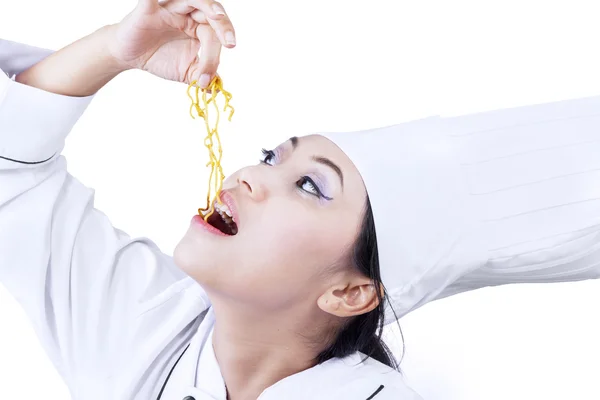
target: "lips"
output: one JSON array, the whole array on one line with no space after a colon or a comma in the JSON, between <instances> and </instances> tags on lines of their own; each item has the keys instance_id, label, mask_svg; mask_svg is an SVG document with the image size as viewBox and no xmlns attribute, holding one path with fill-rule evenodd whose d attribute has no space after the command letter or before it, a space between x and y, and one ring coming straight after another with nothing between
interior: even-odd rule
<instances>
[{"instance_id":1,"label":"lips","mask_svg":"<svg viewBox=\"0 0 600 400\"><path fill-rule=\"evenodd\" d=\"M220 194L220 198L224 204L226 204L229 209L231 212L233 220L237 226L238 232L240 231L240 220L237 208L235 201L233 197L228 191L224 190L222 190Z\"/></svg>"},{"instance_id":2,"label":"lips","mask_svg":"<svg viewBox=\"0 0 600 400\"><path fill-rule=\"evenodd\" d=\"M224 205L220 206L216 198L213 203L214 210L205 221L205 214L204 216L200 209L199 212L192 220L196 226L206 231L223 236L235 236L239 231L239 215L235 201L232 195L225 191L221 191L220 196L220 201ZM221 212L217 211L217 207L221 209Z\"/></svg>"},{"instance_id":3,"label":"lips","mask_svg":"<svg viewBox=\"0 0 600 400\"><path fill-rule=\"evenodd\" d=\"M232 235L228 235L222 232L218 229L206 222L202 216L198 214L197 214L195 215L194 215L191 222L193 226L194 226L203 230L219 236L229 237Z\"/></svg>"}]
</instances>

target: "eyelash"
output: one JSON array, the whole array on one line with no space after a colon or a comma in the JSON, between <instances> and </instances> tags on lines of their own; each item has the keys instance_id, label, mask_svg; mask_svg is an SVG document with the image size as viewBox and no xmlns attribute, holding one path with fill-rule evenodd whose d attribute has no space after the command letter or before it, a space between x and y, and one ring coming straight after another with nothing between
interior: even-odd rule
<instances>
[{"instance_id":1,"label":"eyelash","mask_svg":"<svg viewBox=\"0 0 600 400\"><path fill-rule=\"evenodd\" d=\"M295 184L302 190L314 196L328 200L332 200L332 198L325 196L311 178L306 176L302 176ZM259 161L263 164L270 166L273 165L268 163L276 158L275 152L271 150L267 150L263 148L262 150L263 158ZM309 184L314 189L316 193L303 189L304 184Z\"/></svg>"},{"instance_id":2,"label":"eyelash","mask_svg":"<svg viewBox=\"0 0 600 400\"><path fill-rule=\"evenodd\" d=\"M260 151L262 151L263 157L260 161L263 164L270 165L272 164L268 164L267 159L271 160L276 158L276 156L275 152L271 150L267 150L264 148Z\"/></svg>"}]
</instances>

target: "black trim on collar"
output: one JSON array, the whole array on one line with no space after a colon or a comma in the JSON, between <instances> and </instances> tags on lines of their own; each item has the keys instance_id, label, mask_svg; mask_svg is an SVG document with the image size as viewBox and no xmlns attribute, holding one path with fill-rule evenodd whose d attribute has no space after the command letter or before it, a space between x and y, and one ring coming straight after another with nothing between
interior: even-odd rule
<instances>
[{"instance_id":1,"label":"black trim on collar","mask_svg":"<svg viewBox=\"0 0 600 400\"><path fill-rule=\"evenodd\" d=\"M53 158L56 153L49 158L45 160L41 161L30 162L26 161L22 161L0 156L1 159L3 159L14 162L24 164L40 164L48 161Z\"/></svg>"},{"instance_id":2,"label":"black trim on collar","mask_svg":"<svg viewBox=\"0 0 600 400\"><path fill-rule=\"evenodd\" d=\"M161 389L157 398L157 400L160 400L162 396L163 392L170 377L176 366L188 348L189 348L190 344L188 344L173 366L170 371Z\"/></svg>"},{"instance_id":3,"label":"black trim on collar","mask_svg":"<svg viewBox=\"0 0 600 400\"><path fill-rule=\"evenodd\" d=\"M370 396L365 400L370 400L372 399L384 389L384 385L380 385L378 389Z\"/></svg>"},{"instance_id":4,"label":"black trim on collar","mask_svg":"<svg viewBox=\"0 0 600 400\"><path fill-rule=\"evenodd\" d=\"M169 381L170 377L176 366L182 357L189 347L190 345L188 344L173 366L170 371L161 389L157 398L157 400L160 400L167 383ZM376 396L384 389L384 385L380 385L377 390L366 399L367 400L371 400Z\"/></svg>"}]
</instances>

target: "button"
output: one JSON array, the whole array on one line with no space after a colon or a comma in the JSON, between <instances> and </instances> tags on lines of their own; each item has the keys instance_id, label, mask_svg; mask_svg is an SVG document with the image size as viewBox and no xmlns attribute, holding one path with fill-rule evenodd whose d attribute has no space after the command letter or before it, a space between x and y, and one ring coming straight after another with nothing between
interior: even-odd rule
<instances>
[{"instance_id":1,"label":"button","mask_svg":"<svg viewBox=\"0 0 600 400\"><path fill-rule=\"evenodd\" d=\"M187 396L182 400L195 400L195 398L191 396Z\"/></svg>"}]
</instances>

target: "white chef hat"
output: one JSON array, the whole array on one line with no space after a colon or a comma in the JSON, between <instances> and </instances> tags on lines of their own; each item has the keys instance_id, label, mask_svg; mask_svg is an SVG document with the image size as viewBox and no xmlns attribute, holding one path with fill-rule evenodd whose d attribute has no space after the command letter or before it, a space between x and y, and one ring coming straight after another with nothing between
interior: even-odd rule
<instances>
[{"instance_id":1,"label":"white chef hat","mask_svg":"<svg viewBox=\"0 0 600 400\"><path fill-rule=\"evenodd\" d=\"M348 156L358 169L366 186L374 217L382 282L386 287L391 305L386 307L386 323L391 322L425 302L456 279L449 265L459 243L469 226L469 203L463 197L465 190L452 146L443 129L442 119L438 115L378 129L351 132L319 133L335 143ZM471 267L469 260L459 260Z\"/></svg>"},{"instance_id":2,"label":"white chef hat","mask_svg":"<svg viewBox=\"0 0 600 400\"><path fill-rule=\"evenodd\" d=\"M558 184L552 187L553 193L541 188L531 188L530 195L509 190L562 173L557 170L551 171L552 159L543 154L542 149L600 140L600 96L525 106L454 117L433 116L382 128L350 132L319 132L338 146L357 167L365 184L372 207L377 238L381 277L389 296L390 304L386 304L386 323L390 323L427 302L469 289L452 287L458 279L490 263L493 249L507 248L519 240L524 243L543 236L543 227L529 230L527 238L517 225L507 228L491 223L539 207L561 190ZM493 261L499 269L515 263L516 255L507 252ZM533 264L554 255L547 249L547 253L521 262ZM498 283L483 276L472 289ZM586 156L588 167L581 164L577 168L592 168L596 158L591 153ZM515 163L526 169L535 171L526 173L514 168ZM524 160L520 155L528 152L537 155ZM518 280L507 274L503 283ZM522 223L523 232L530 228L531 222ZM518 252L518 247L511 247L510 251Z\"/></svg>"}]
</instances>

